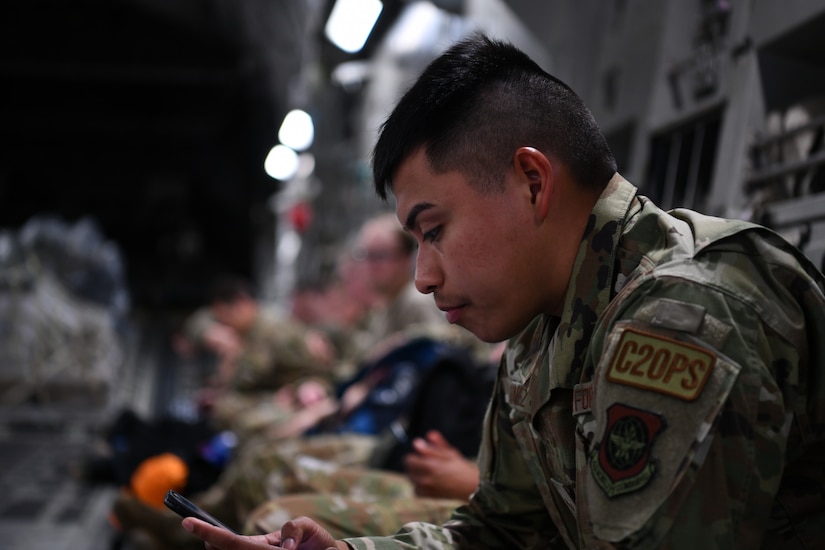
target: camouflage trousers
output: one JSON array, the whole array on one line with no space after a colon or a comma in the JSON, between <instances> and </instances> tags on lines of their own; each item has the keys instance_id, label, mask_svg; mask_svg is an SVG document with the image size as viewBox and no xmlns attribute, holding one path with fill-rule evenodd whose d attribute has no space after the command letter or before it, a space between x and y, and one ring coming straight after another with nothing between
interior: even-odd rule
<instances>
[{"instance_id":1,"label":"camouflage trousers","mask_svg":"<svg viewBox=\"0 0 825 550\"><path fill-rule=\"evenodd\" d=\"M310 516L337 538L370 535L390 535L410 521L424 521L440 524L448 519L452 511L463 502L446 499L417 498L410 480L403 474L366 468L378 442L375 437L354 435L324 435L274 445L263 444L236 463L239 471L233 482L235 490L244 492L242 499L248 504L265 496L270 497L248 513L244 510L243 533L254 534L276 531L287 521L299 516Z\"/></svg>"},{"instance_id":2,"label":"camouflage trousers","mask_svg":"<svg viewBox=\"0 0 825 550\"><path fill-rule=\"evenodd\" d=\"M310 517L331 533L335 539L366 536L386 536L395 533L406 523L420 521L440 525L448 520L453 510L466 502L457 500L416 497L412 495L400 496L391 496L361 492L361 483L357 483L350 494L303 494L287 495L268 502L252 512L245 523L244 532L251 534L261 534L278 530L287 521L300 516ZM361 472L364 477L381 477L385 475L391 478L377 484L390 485L394 482L401 482L394 490L400 490L406 479L393 479L396 475L388 472ZM379 481L372 478L371 483Z\"/></svg>"},{"instance_id":3,"label":"camouflage trousers","mask_svg":"<svg viewBox=\"0 0 825 550\"><path fill-rule=\"evenodd\" d=\"M241 443L262 437L274 427L290 420L295 414L293 408L276 402L271 392L267 392L260 394L246 394L235 392L228 392L219 399L212 412L212 419L217 428L229 430L235 433Z\"/></svg>"},{"instance_id":4,"label":"camouflage trousers","mask_svg":"<svg viewBox=\"0 0 825 550\"><path fill-rule=\"evenodd\" d=\"M415 497L413 486L404 474L366 468L378 440L370 436L348 434L344 435L323 435L274 442L262 440L246 446L233 461L218 485L226 490L224 497L234 505L231 513L237 520L242 532L249 534L270 532L279 529L284 522L298 516L312 517L338 538L365 535L391 534L409 521L426 521L439 524L447 520L460 501Z\"/></svg>"},{"instance_id":5,"label":"camouflage trousers","mask_svg":"<svg viewBox=\"0 0 825 550\"><path fill-rule=\"evenodd\" d=\"M345 474L331 475L335 471L366 465L376 445L375 437L353 434L340 435L322 435L280 440L271 440L264 438L250 440L236 450L236 454L218 481L212 488L194 500L215 515L237 525L243 525L248 515L258 506L284 495L300 493L344 493L352 483Z\"/></svg>"},{"instance_id":6,"label":"camouflage trousers","mask_svg":"<svg viewBox=\"0 0 825 550\"><path fill-rule=\"evenodd\" d=\"M365 535L389 535L409 521L424 521L439 524L447 520L460 501L416 497L412 486L405 475L366 468L377 442L375 437L350 434L346 435L324 435L277 441L262 439L252 440L240 448L216 485L207 491L192 497L193 501L232 527L247 535L278 530L284 522L298 516L312 517L338 538ZM115 507L115 515L125 529L146 532L156 542L155 549L199 547L202 543L181 529L178 515L166 510L151 508L134 499L123 496Z\"/></svg>"},{"instance_id":7,"label":"camouflage trousers","mask_svg":"<svg viewBox=\"0 0 825 550\"><path fill-rule=\"evenodd\" d=\"M300 492L329 493L344 491L344 487L355 487L355 474L331 474L337 469L344 471L367 463L376 443L374 437L355 435L328 435L278 440L273 440L262 435L249 439L236 449L236 453L216 484L207 491L190 497L194 502L231 527L241 531L251 512L260 505L284 495ZM141 535L151 550L163 550L175 548L203 548L203 543L185 531L180 525L180 517L168 510L148 506L129 494L121 494L113 506L113 515L121 530L131 536ZM364 482L364 487L393 494L400 494L393 488L394 482L383 483Z\"/></svg>"}]
</instances>

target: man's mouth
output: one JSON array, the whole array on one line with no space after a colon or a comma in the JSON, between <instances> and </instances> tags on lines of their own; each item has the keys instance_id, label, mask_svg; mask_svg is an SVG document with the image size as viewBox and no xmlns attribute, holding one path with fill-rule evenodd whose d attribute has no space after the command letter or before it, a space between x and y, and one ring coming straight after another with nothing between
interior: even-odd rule
<instances>
[{"instance_id":1,"label":"man's mouth","mask_svg":"<svg viewBox=\"0 0 825 550\"><path fill-rule=\"evenodd\" d=\"M458 320L465 306L439 306L439 310L440 309L445 312L446 320L451 323L456 323Z\"/></svg>"}]
</instances>

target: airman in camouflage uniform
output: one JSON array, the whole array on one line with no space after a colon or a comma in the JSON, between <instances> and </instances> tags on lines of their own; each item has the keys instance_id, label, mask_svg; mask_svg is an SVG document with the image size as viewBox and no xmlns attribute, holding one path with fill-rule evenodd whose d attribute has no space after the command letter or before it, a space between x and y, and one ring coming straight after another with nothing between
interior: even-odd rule
<instances>
[{"instance_id":1,"label":"airman in camouflage uniform","mask_svg":"<svg viewBox=\"0 0 825 550\"><path fill-rule=\"evenodd\" d=\"M306 341L306 328L302 325L265 310L258 305L245 281L234 276L215 280L210 307L196 311L187 322L184 331L191 341L216 353L222 368L220 380L208 389L214 391L209 398L210 421L215 429L232 431L237 437L238 451L262 437L269 436L293 420L302 409L300 404L292 402L291 395L300 391L299 386L317 384L322 392L331 392L331 371L322 358L312 352ZM124 532L147 531L153 535L158 547L180 547L183 543L174 531L179 531L173 513L148 507L133 495L123 491L114 504L114 514ZM245 492L226 494L228 482L222 480L227 477L232 478L232 472L223 472L216 486L212 487L204 506L235 526L243 524L236 514L245 514L260 502L244 500ZM197 501L206 495L190 495Z\"/></svg>"},{"instance_id":2,"label":"airman in camouflage uniform","mask_svg":"<svg viewBox=\"0 0 825 550\"><path fill-rule=\"evenodd\" d=\"M488 413L479 461L481 480L475 495L442 526L412 522L391 537L336 540L305 517L286 523L280 531L246 541L188 519L183 526L216 548L253 548L257 540L290 549L515 548L825 548L825 279L800 252L767 229L747 223L707 217L686 210L662 211L617 173L615 161L589 112L574 93L510 45L478 35L462 41L432 63L390 115L375 150L374 169L378 194L394 193L398 216L419 241L416 282L419 291L432 293L450 321L461 324L486 341L512 336L501 364L496 392Z\"/></svg>"},{"instance_id":3,"label":"airman in camouflage uniform","mask_svg":"<svg viewBox=\"0 0 825 550\"><path fill-rule=\"evenodd\" d=\"M321 434L308 437L283 439L275 436L278 426L291 420L295 415L286 407L277 407L268 392L259 397L247 392L232 392L228 398L225 394L216 404L216 415L241 436L233 459L216 484L208 492L192 497L197 504L243 532L254 528L255 522L247 517L258 507L272 501L267 511L272 513L272 507L286 503L292 511L318 509L337 519L341 536L367 533L380 526L380 533L389 533L413 517L438 521L446 518L459 501L444 499L410 499L413 489L408 479L401 475L365 469L373 455L378 439L374 436L352 433ZM429 339L468 349L480 364L487 359L495 346L480 341L465 329L445 323L442 316L439 323L418 322L430 318L426 310L437 310L431 302L423 308L419 297L412 306L406 296L381 315L395 330L364 354L362 361L374 361L395 348L418 339ZM168 531L168 523L155 518L153 532L160 540L176 540ZM334 510L324 506L321 497L335 494L338 505ZM292 495L302 492L302 497L284 499L283 495ZM340 511L342 501L347 503L346 514ZM372 514L374 509L380 509L382 514ZM388 225L382 216L379 224Z\"/></svg>"},{"instance_id":4,"label":"airman in camouflage uniform","mask_svg":"<svg viewBox=\"0 0 825 550\"><path fill-rule=\"evenodd\" d=\"M234 277L218 278L213 284L211 303L208 317L203 313L195 313L189 331L196 340L214 351L220 359L216 379L202 393L217 428L233 430L244 439L262 430L268 421L274 423L284 422L293 416L295 408L289 399L278 399L274 392L283 389L281 397L291 397L289 390L308 380L317 381L327 391L331 389L332 368L322 356L312 350L308 344L308 329L304 325L265 310L257 304L244 280Z\"/></svg>"},{"instance_id":5,"label":"airman in camouflage uniform","mask_svg":"<svg viewBox=\"0 0 825 550\"><path fill-rule=\"evenodd\" d=\"M284 495L299 493L339 494L364 499L390 499L411 494L411 485L403 476L389 475L385 476L365 469L375 457L379 440L378 436L355 433L322 433L304 437L281 439L273 438L262 432L260 436L244 440L232 461L215 486L208 494L198 498L198 503L228 521L243 522L255 507ZM466 330L447 324L435 325L413 325L395 335L381 349L391 348L421 338L429 338L469 349L479 362L487 360L492 346L481 342ZM411 517L414 507L399 505L398 515L394 517L389 509L385 510L385 517L393 520L380 520L371 517L366 524L353 523L348 526L349 533L365 533L371 524L398 525L397 517ZM440 503L423 506L423 510L437 510L440 518L447 507Z\"/></svg>"},{"instance_id":6,"label":"airman in camouflage uniform","mask_svg":"<svg viewBox=\"0 0 825 550\"><path fill-rule=\"evenodd\" d=\"M385 213L366 220L359 231L356 245L353 251L353 259L363 266L363 270L374 293L379 296L380 303L367 314L366 328L359 336L359 340L356 344L360 351L358 359L363 360L365 355L375 352L376 347L382 348L387 340L393 338L414 326L448 327L444 318L431 300L416 291L413 284L412 262L415 255L415 240L404 229L393 214Z\"/></svg>"}]
</instances>

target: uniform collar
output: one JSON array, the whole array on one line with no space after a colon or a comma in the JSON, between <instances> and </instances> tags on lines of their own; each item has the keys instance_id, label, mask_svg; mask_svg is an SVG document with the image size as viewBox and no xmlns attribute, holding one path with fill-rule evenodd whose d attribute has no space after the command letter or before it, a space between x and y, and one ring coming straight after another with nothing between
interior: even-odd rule
<instances>
[{"instance_id":1,"label":"uniform collar","mask_svg":"<svg viewBox=\"0 0 825 550\"><path fill-rule=\"evenodd\" d=\"M563 312L560 318L547 316L543 320L544 338L549 340L547 356L551 387L571 387L578 383L591 337L597 322L612 297L616 253L630 205L638 189L617 173L610 180L593 208L578 251L565 298Z\"/></svg>"}]
</instances>

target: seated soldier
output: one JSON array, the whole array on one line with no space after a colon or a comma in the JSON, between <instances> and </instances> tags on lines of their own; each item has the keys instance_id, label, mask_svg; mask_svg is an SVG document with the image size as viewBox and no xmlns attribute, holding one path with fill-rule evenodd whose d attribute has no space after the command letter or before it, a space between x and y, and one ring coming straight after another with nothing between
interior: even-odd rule
<instances>
[{"instance_id":1,"label":"seated soldier","mask_svg":"<svg viewBox=\"0 0 825 550\"><path fill-rule=\"evenodd\" d=\"M336 408L330 393L332 386L331 370L326 355L311 345L307 330L301 324L266 313L254 299L250 286L240 277L220 277L213 283L209 309L193 316L195 340L215 353L219 361L215 377L198 392L197 399L204 415L197 427L209 437L188 438L177 435L163 446L151 436L156 423L148 422L140 433L145 434L140 441L152 441L140 448L133 444L129 446L128 462L125 466L115 465L118 471L125 470L117 481L125 489L115 502L114 519L125 529L138 524L129 517L129 509L144 507L164 511L162 500L167 489L174 489L189 495L205 491L217 479L229 458L230 445L224 445L218 454L215 450L222 440L209 441L211 436L227 432L241 443L264 425L273 430L290 422L289 428L296 429L301 423L294 417L309 410L329 414ZM194 431L185 423L175 423L180 433ZM205 471L211 476L203 478L204 463L215 467ZM153 481L168 479L160 484ZM191 441L186 448L181 444Z\"/></svg>"},{"instance_id":2,"label":"seated soldier","mask_svg":"<svg viewBox=\"0 0 825 550\"><path fill-rule=\"evenodd\" d=\"M261 398L269 399L274 391L301 380L312 379L329 383L331 375L330 355L318 346L316 336L300 323L264 312L253 296L251 289L245 281L236 277L221 277L212 284L210 312L213 321L204 328L203 341L218 353L219 361L216 377L199 394L200 405L213 413L217 423L225 422L230 429L235 416L242 414L246 406L255 407Z\"/></svg>"},{"instance_id":3,"label":"seated soldier","mask_svg":"<svg viewBox=\"0 0 825 550\"><path fill-rule=\"evenodd\" d=\"M433 520L444 517L455 505L457 500L466 500L478 480L474 464L466 458L474 455L479 443L481 421L491 391L495 362L473 361L457 352L466 348L449 344L446 335L435 341L423 338L421 332L413 331L409 341L376 360L363 370L370 372L380 371L388 358L400 365L414 355L434 350L433 359L439 357L409 393L403 411L394 400L364 399L364 409L375 409L361 416L357 406L353 415L360 419L353 426L370 426L371 433L365 434L354 431L318 433L308 437L280 440L268 437L252 440L240 448L217 484L207 491L192 498L197 504L235 529L241 531L258 529L283 513L299 513L308 506L321 506L328 498L351 511L341 517L350 517L338 527L348 533L362 533L380 528L384 532L408 518L424 513ZM116 513L121 522L151 533L158 548L196 547L194 539L180 529L179 518L170 512L149 510L139 506L125 506L122 499ZM405 384L376 385L376 393L392 392ZM380 504L382 513L367 520L364 514ZM410 382L408 365L398 370L406 384ZM385 414L396 409L394 425ZM444 478L458 483L459 489L443 482ZM443 428L448 434L447 439L434 429ZM448 444L447 440L455 440L462 450ZM408 478L390 470L406 471ZM433 482L433 474L445 475ZM337 509L329 509L331 519L336 513ZM286 500L283 495L301 495ZM438 344L428 349L425 343ZM374 433L380 424L380 434Z\"/></svg>"}]
</instances>

